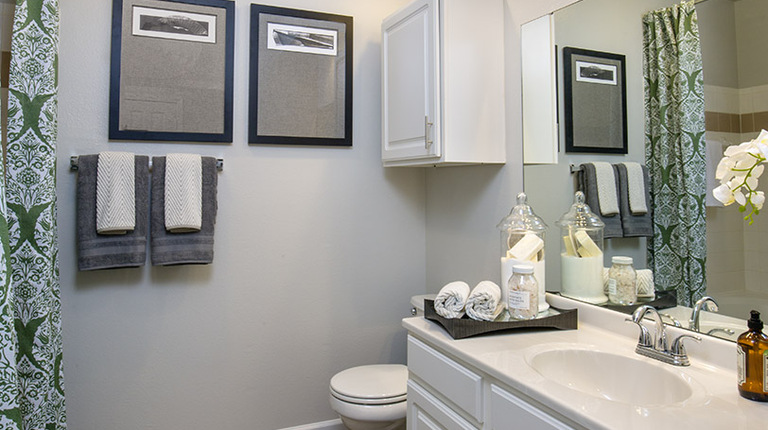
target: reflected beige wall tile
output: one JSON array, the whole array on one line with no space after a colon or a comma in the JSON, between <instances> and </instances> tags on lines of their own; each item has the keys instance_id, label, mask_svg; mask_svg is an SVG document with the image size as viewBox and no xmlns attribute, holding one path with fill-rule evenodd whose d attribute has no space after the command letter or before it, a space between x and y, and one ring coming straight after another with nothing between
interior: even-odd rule
<instances>
[{"instance_id":1,"label":"reflected beige wall tile","mask_svg":"<svg viewBox=\"0 0 768 430\"><path fill-rule=\"evenodd\" d=\"M768 129L768 112L764 111L765 112L757 112L754 114L754 118L755 124L754 123L755 130Z\"/></svg>"},{"instance_id":2,"label":"reflected beige wall tile","mask_svg":"<svg viewBox=\"0 0 768 430\"><path fill-rule=\"evenodd\" d=\"M755 132L754 119L754 113L741 114L741 132L746 133Z\"/></svg>"}]
</instances>

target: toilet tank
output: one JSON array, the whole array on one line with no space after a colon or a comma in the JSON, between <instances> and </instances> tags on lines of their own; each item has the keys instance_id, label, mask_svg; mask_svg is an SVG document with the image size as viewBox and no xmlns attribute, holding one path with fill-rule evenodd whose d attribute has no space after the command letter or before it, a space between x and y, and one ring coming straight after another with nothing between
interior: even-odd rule
<instances>
[{"instance_id":1,"label":"toilet tank","mask_svg":"<svg viewBox=\"0 0 768 430\"><path fill-rule=\"evenodd\" d=\"M410 301L411 305L411 315L416 316L424 316L424 299L434 300L437 294L425 294L423 295L418 295L412 296Z\"/></svg>"}]
</instances>

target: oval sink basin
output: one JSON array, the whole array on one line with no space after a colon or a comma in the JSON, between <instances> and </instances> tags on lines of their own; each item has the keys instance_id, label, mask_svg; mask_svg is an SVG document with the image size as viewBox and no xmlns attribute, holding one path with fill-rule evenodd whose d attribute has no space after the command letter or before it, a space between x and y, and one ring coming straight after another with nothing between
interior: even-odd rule
<instances>
[{"instance_id":1,"label":"oval sink basin","mask_svg":"<svg viewBox=\"0 0 768 430\"><path fill-rule=\"evenodd\" d=\"M528 357L528 364L544 377L559 384L589 395L613 401L642 406L667 405L684 401L692 396L693 390L685 375L667 370L660 365L642 360L601 351L584 349L552 349L535 353Z\"/></svg>"}]
</instances>

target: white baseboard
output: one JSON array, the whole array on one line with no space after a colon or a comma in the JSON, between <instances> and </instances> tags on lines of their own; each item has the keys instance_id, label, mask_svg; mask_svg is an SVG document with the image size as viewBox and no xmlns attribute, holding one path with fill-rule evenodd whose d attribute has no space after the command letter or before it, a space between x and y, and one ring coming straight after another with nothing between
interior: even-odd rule
<instances>
[{"instance_id":1,"label":"white baseboard","mask_svg":"<svg viewBox=\"0 0 768 430\"><path fill-rule=\"evenodd\" d=\"M289 428L281 429L284 430L347 430L345 426L342 424L340 419L336 419L327 421L309 424Z\"/></svg>"}]
</instances>

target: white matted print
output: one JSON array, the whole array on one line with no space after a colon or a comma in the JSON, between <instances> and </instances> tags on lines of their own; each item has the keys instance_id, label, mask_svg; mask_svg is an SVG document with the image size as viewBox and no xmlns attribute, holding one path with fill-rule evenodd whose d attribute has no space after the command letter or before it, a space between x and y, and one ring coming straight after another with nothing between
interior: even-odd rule
<instances>
[{"instance_id":1,"label":"white matted print","mask_svg":"<svg viewBox=\"0 0 768 430\"><path fill-rule=\"evenodd\" d=\"M337 55L338 32L336 30L320 29L316 28L267 22L267 48L271 50L278 50L334 56Z\"/></svg>"},{"instance_id":2,"label":"white matted print","mask_svg":"<svg viewBox=\"0 0 768 430\"><path fill-rule=\"evenodd\" d=\"M576 61L576 81L610 85L617 85L617 66L580 61Z\"/></svg>"},{"instance_id":3,"label":"white matted print","mask_svg":"<svg viewBox=\"0 0 768 430\"><path fill-rule=\"evenodd\" d=\"M216 43L216 16L171 10L133 6L132 34L136 36L144 36L158 38L209 43Z\"/></svg>"}]
</instances>

